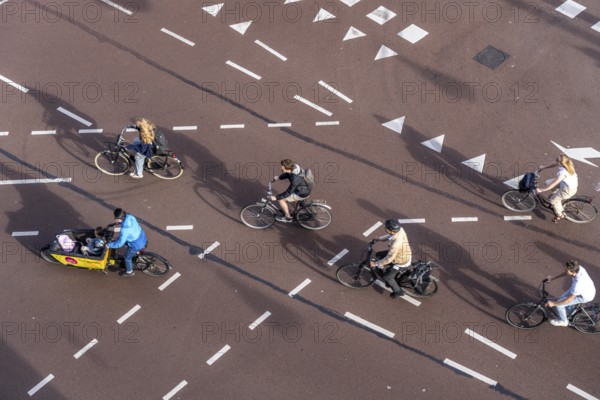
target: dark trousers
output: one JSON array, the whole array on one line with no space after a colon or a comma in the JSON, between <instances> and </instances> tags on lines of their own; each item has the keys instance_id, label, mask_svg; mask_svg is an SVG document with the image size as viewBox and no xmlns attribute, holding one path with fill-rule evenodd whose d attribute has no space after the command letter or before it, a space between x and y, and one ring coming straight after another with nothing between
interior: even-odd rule
<instances>
[{"instance_id":1,"label":"dark trousers","mask_svg":"<svg viewBox=\"0 0 600 400\"><path fill-rule=\"evenodd\" d=\"M393 292L397 294L402 292L402 290L398 284L395 278L399 271L394 269L390 263L389 266L385 272L384 271L383 277L384 281L392 288ZM376 257L378 260L383 259L387 255L388 251L381 251L376 253ZM385 265L381 267L386 267Z\"/></svg>"}]
</instances>

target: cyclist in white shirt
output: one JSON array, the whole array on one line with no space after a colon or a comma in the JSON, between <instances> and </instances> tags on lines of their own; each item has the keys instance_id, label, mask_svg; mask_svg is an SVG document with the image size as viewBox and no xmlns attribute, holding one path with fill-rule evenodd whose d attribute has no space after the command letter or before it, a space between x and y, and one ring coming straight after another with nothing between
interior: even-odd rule
<instances>
[{"instance_id":1,"label":"cyclist in white shirt","mask_svg":"<svg viewBox=\"0 0 600 400\"><path fill-rule=\"evenodd\" d=\"M549 200L553 208L555 216L553 222L557 223L565 217L564 213L564 209L562 205L562 201L571 198L576 194L578 186L578 180L572 160L564 154L560 154L555 163L547 166L539 166L538 173L543 170L554 167L558 167L556 178L544 188L538 188L536 193L541 193L553 189L558 185L560 187L550 196Z\"/></svg>"}]
</instances>

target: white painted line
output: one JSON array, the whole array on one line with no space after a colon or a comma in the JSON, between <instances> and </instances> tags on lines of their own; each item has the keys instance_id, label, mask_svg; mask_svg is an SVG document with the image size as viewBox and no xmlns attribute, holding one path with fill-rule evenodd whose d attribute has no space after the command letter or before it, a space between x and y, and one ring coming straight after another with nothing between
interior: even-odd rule
<instances>
[{"instance_id":1,"label":"white painted line","mask_svg":"<svg viewBox=\"0 0 600 400\"><path fill-rule=\"evenodd\" d=\"M591 29L596 30L594 31L600 32L600 21L598 22L591 27Z\"/></svg>"},{"instance_id":2,"label":"white painted line","mask_svg":"<svg viewBox=\"0 0 600 400\"><path fill-rule=\"evenodd\" d=\"M246 126L243 124L222 124L224 125L220 125L220 129L242 129Z\"/></svg>"},{"instance_id":3,"label":"white painted line","mask_svg":"<svg viewBox=\"0 0 600 400\"><path fill-rule=\"evenodd\" d=\"M122 324L124 322L136 312L140 309L141 309L141 306L137 305L134 306L134 307L120 318L117 321L118 324Z\"/></svg>"},{"instance_id":4,"label":"white painted line","mask_svg":"<svg viewBox=\"0 0 600 400\"><path fill-rule=\"evenodd\" d=\"M317 83L323 87L339 97L345 101L349 103L353 103L353 100L344 94L337 90L332 86L322 80Z\"/></svg>"},{"instance_id":5,"label":"white painted line","mask_svg":"<svg viewBox=\"0 0 600 400\"><path fill-rule=\"evenodd\" d=\"M262 79L261 76L260 76L249 70L227 59L226 64L252 77L257 80L261 80Z\"/></svg>"},{"instance_id":6,"label":"white painted line","mask_svg":"<svg viewBox=\"0 0 600 400\"><path fill-rule=\"evenodd\" d=\"M37 131L32 131L31 134L34 135L52 135L56 134L56 130L39 130Z\"/></svg>"},{"instance_id":7,"label":"white painted line","mask_svg":"<svg viewBox=\"0 0 600 400\"><path fill-rule=\"evenodd\" d=\"M174 388L168 393L164 396L163 395L163 400L169 400L177 393L188 384L187 381L183 380Z\"/></svg>"},{"instance_id":8,"label":"white painted line","mask_svg":"<svg viewBox=\"0 0 600 400\"><path fill-rule=\"evenodd\" d=\"M444 364L448 365L464 373L482 381L486 383L491 386L496 386L497 382L485 376L474 371L455 362L448 359L444 359Z\"/></svg>"},{"instance_id":9,"label":"white painted line","mask_svg":"<svg viewBox=\"0 0 600 400\"><path fill-rule=\"evenodd\" d=\"M166 230L168 231L173 230L191 230L193 229L193 225L176 225L172 226L166 226Z\"/></svg>"},{"instance_id":10,"label":"white painted line","mask_svg":"<svg viewBox=\"0 0 600 400\"><path fill-rule=\"evenodd\" d=\"M568 384L566 388L576 394L577 394L587 400L599 400L599 399L576 387L570 384Z\"/></svg>"},{"instance_id":11,"label":"white painted line","mask_svg":"<svg viewBox=\"0 0 600 400\"><path fill-rule=\"evenodd\" d=\"M176 131L184 131L197 130L197 126L176 126L171 130Z\"/></svg>"},{"instance_id":12,"label":"white painted line","mask_svg":"<svg viewBox=\"0 0 600 400\"><path fill-rule=\"evenodd\" d=\"M414 219L398 219L398 221L400 224L419 223L425 223L427 219L423 218L416 218Z\"/></svg>"},{"instance_id":13,"label":"white painted line","mask_svg":"<svg viewBox=\"0 0 600 400\"><path fill-rule=\"evenodd\" d=\"M331 266L341 259L344 256L350 251L346 249L343 249L342 251L335 256L330 260L329 260L327 264L330 266Z\"/></svg>"},{"instance_id":14,"label":"white painted line","mask_svg":"<svg viewBox=\"0 0 600 400\"><path fill-rule=\"evenodd\" d=\"M293 124L289 122L285 122L283 123L270 123L267 125L269 128L286 127L291 127L292 125Z\"/></svg>"},{"instance_id":15,"label":"white painted line","mask_svg":"<svg viewBox=\"0 0 600 400\"><path fill-rule=\"evenodd\" d=\"M330 117L330 116L334 115L331 112L321 107L298 95L295 95L294 98L295 99L322 113Z\"/></svg>"},{"instance_id":16,"label":"white painted line","mask_svg":"<svg viewBox=\"0 0 600 400\"><path fill-rule=\"evenodd\" d=\"M317 126L329 126L338 125L341 123L338 121L318 121L314 124Z\"/></svg>"},{"instance_id":17,"label":"white painted line","mask_svg":"<svg viewBox=\"0 0 600 400\"><path fill-rule=\"evenodd\" d=\"M195 43L171 31L165 28L162 28L161 31L162 32L167 34L173 37L174 38L179 40L190 46L194 46L196 44Z\"/></svg>"},{"instance_id":18,"label":"white painted line","mask_svg":"<svg viewBox=\"0 0 600 400\"><path fill-rule=\"evenodd\" d=\"M288 294L291 298L292 297L298 293L305 287L312 282L311 281L311 280L307 278L299 285Z\"/></svg>"},{"instance_id":19,"label":"white painted line","mask_svg":"<svg viewBox=\"0 0 600 400\"><path fill-rule=\"evenodd\" d=\"M99 342L98 341L97 339L93 339L92 341L85 346L75 354L74 353L74 358L77 359L78 359L90 349L95 345Z\"/></svg>"},{"instance_id":20,"label":"white painted line","mask_svg":"<svg viewBox=\"0 0 600 400\"><path fill-rule=\"evenodd\" d=\"M9 134L9 132L7 131L5 132L0 132L0 136L8 136Z\"/></svg>"},{"instance_id":21,"label":"white painted line","mask_svg":"<svg viewBox=\"0 0 600 400\"><path fill-rule=\"evenodd\" d=\"M91 133L103 133L103 129L79 129L78 133L80 134Z\"/></svg>"},{"instance_id":22,"label":"white painted line","mask_svg":"<svg viewBox=\"0 0 600 400\"><path fill-rule=\"evenodd\" d=\"M39 231L15 231L14 233L13 231L11 236L15 237L34 236L35 236L39 235Z\"/></svg>"},{"instance_id":23,"label":"white painted line","mask_svg":"<svg viewBox=\"0 0 600 400\"><path fill-rule=\"evenodd\" d=\"M466 329L465 332L466 334L496 350L507 356L512 359L514 359L518 356L516 354L495 343L484 337L469 329Z\"/></svg>"},{"instance_id":24,"label":"white painted line","mask_svg":"<svg viewBox=\"0 0 600 400\"><path fill-rule=\"evenodd\" d=\"M383 222L378 221L378 222L364 232L363 231L363 236L366 237L367 237L370 235L377 229L384 224L381 223Z\"/></svg>"},{"instance_id":25,"label":"white painted line","mask_svg":"<svg viewBox=\"0 0 600 400\"><path fill-rule=\"evenodd\" d=\"M217 241L211 245L202 253L199 256L198 254L198 258L202 259L207 255L209 254L221 244Z\"/></svg>"},{"instance_id":26,"label":"white painted line","mask_svg":"<svg viewBox=\"0 0 600 400\"><path fill-rule=\"evenodd\" d=\"M570 18L574 18L586 9L586 7L572 0L567 0L562 4L554 9L557 11L565 15Z\"/></svg>"},{"instance_id":27,"label":"white painted line","mask_svg":"<svg viewBox=\"0 0 600 400\"><path fill-rule=\"evenodd\" d=\"M253 330L271 315L272 314L268 311L267 310L264 314L259 317L259 318L249 325L249 329L252 330Z\"/></svg>"},{"instance_id":28,"label":"white painted line","mask_svg":"<svg viewBox=\"0 0 600 400\"><path fill-rule=\"evenodd\" d=\"M109 0L100 0L103 2L108 5L113 7L131 16L133 14L132 11L129 10Z\"/></svg>"},{"instance_id":29,"label":"white painted line","mask_svg":"<svg viewBox=\"0 0 600 400\"><path fill-rule=\"evenodd\" d=\"M1 80L10 85L25 93L28 93L29 90L26 88L20 85L1 75L0 76L0 80Z\"/></svg>"},{"instance_id":30,"label":"white painted line","mask_svg":"<svg viewBox=\"0 0 600 400\"><path fill-rule=\"evenodd\" d=\"M344 316L348 318L375 331L391 338L392 338L396 335L394 333L376 325L357 316L349 312L346 312Z\"/></svg>"},{"instance_id":31,"label":"white painted line","mask_svg":"<svg viewBox=\"0 0 600 400\"><path fill-rule=\"evenodd\" d=\"M505 216L502 218L506 221L525 220L530 220L533 218L530 216Z\"/></svg>"},{"instance_id":32,"label":"white painted line","mask_svg":"<svg viewBox=\"0 0 600 400\"><path fill-rule=\"evenodd\" d=\"M134 132L138 132L137 129L133 128L128 128L124 131L127 133Z\"/></svg>"},{"instance_id":33,"label":"white painted line","mask_svg":"<svg viewBox=\"0 0 600 400\"><path fill-rule=\"evenodd\" d=\"M7 2L9 0L2 0L1 2L0 0L0 5L1 5Z\"/></svg>"},{"instance_id":34,"label":"white painted line","mask_svg":"<svg viewBox=\"0 0 600 400\"><path fill-rule=\"evenodd\" d=\"M62 107L58 107L57 110L58 111L66 115L88 127L92 126L92 122L88 121L85 119L77 115L70 111L65 109Z\"/></svg>"},{"instance_id":35,"label":"white painted line","mask_svg":"<svg viewBox=\"0 0 600 400\"><path fill-rule=\"evenodd\" d=\"M158 289L161 291L162 291L167 287L173 282L181 276L182 275L178 272L177 272L160 286Z\"/></svg>"},{"instance_id":36,"label":"white painted line","mask_svg":"<svg viewBox=\"0 0 600 400\"><path fill-rule=\"evenodd\" d=\"M283 61L287 61L287 57L283 56L283 55L265 44L261 41L257 39L256 41L255 39L255 43L262 47Z\"/></svg>"},{"instance_id":37,"label":"white painted line","mask_svg":"<svg viewBox=\"0 0 600 400\"><path fill-rule=\"evenodd\" d=\"M225 345L222 349L210 358L207 362L208 365L212 365L215 362L228 351L229 351L231 347L229 345Z\"/></svg>"},{"instance_id":38,"label":"white painted line","mask_svg":"<svg viewBox=\"0 0 600 400\"><path fill-rule=\"evenodd\" d=\"M403 296L398 297L418 307L419 306L421 305L421 302L412 297L407 294ZM378 278L375 282L376 285L391 293L393 291L386 284L386 283L379 279Z\"/></svg>"},{"instance_id":39,"label":"white painted line","mask_svg":"<svg viewBox=\"0 0 600 400\"><path fill-rule=\"evenodd\" d=\"M39 390L54 378L55 377L51 374L50 374L39 383L31 389L28 391L28 395L31 396L32 396Z\"/></svg>"},{"instance_id":40,"label":"white painted line","mask_svg":"<svg viewBox=\"0 0 600 400\"><path fill-rule=\"evenodd\" d=\"M35 179L12 180L3 181L5 180L0 180L0 185L4 185L27 184L37 184L54 183L71 182L72 178L63 178L45 179Z\"/></svg>"},{"instance_id":41,"label":"white painted line","mask_svg":"<svg viewBox=\"0 0 600 400\"><path fill-rule=\"evenodd\" d=\"M451 221L454 222L476 222L478 221L478 217L452 217Z\"/></svg>"}]
</instances>

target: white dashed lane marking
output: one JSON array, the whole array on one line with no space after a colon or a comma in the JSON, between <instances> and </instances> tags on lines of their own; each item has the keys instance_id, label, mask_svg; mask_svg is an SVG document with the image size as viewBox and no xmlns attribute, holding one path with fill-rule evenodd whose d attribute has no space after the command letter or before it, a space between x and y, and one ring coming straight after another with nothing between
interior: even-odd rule
<instances>
[{"instance_id":1,"label":"white dashed lane marking","mask_svg":"<svg viewBox=\"0 0 600 400\"><path fill-rule=\"evenodd\" d=\"M599 399L580 389L576 387L571 384L568 384L566 388L576 394L587 400L599 400Z\"/></svg>"},{"instance_id":2,"label":"white dashed lane marking","mask_svg":"<svg viewBox=\"0 0 600 400\"><path fill-rule=\"evenodd\" d=\"M54 375L50 374L40 382L38 384L28 391L28 395L31 396L32 396L44 386L53 379L54 379Z\"/></svg>"},{"instance_id":3,"label":"white dashed lane marking","mask_svg":"<svg viewBox=\"0 0 600 400\"><path fill-rule=\"evenodd\" d=\"M465 332L468 335L479 341L496 350L514 360L517 356L516 354L495 343L484 337L469 329L466 329Z\"/></svg>"},{"instance_id":4,"label":"white dashed lane marking","mask_svg":"<svg viewBox=\"0 0 600 400\"><path fill-rule=\"evenodd\" d=\"M287 62L287 57L286 57L277 51L266 45L266 44L261 41L257 39L256 41L255 39L255 43L263 48L278 58L285 62L286 60Z\"/></svg>"},{"instance_id":5,"label":"white dashed lane marking","mask_svg":"<svg viewBox=\"0 0 600 400\"><path fill-rule=\"evenodd\" d=\"M7 131L3 132L0 132L0 136L8 136L9 134L9 132Z\"/></svg>"},{"instance_id":6,"label":"white dashed lane marking","mask_svg":"<svg viewBox=\"0 0 600 400\"><path fill-rule=\"evenodd\" d=\"M161 31L162 32L167 34L174 38L183 42L184 43L190 45L188 46L193 46L196 44L195 43L171 31L165 28L162 28Z\"/></svg>"},{"instance_id":7,"label":"white dashed lane marking","mask_svg":"<svg viewBox=\"0 0 600 400\"><path fill-rule=\"evenodd\" d=\"M384 335L388 337L392 338L396 335L394 333L383 328L370 322L359 317L349 312L346 312L344 316L368 328Z\"/></svg>"},{"instance_id":8,"label":"white dashed lane marking","mask_svg":"<svg viewBox=\"0 0 600 400\"><path fill-rule=\"evenodd\" d=\"M103 133L103 129L79 129L78 133L80 134L95 133Z\"/></svg>"},{"instance_id":9,"label":"white dashed lane marking","mask_svg":"<svg viewBox=\"0 0 600 400\"><path fill-rule=\"evenodd\" d=\"M248 328L251 330L253 330L260 325L263 321L267 319L271 314L269 311L267 311L252 323L250 324Z\"/></svg>"},{"instance_id":10,"label":"white dashed lane marking","mask_svg":"<svg viewBox=\"0 0 600 400\"><path fill-rule=\"evenodd\" d=\"M405 294L404 296L400 296L399 298L418 307L419 306L421 305L421 302L410 296ZM378 279L375 282L375 284L387 291L391 293L392 291L384 282Z\"/></svg>"},{"instance_id":11,"label":"white dashed lane marking","mask_svg":"<svg viewBox=\"0 0 600 400\"><path fill-rule=\"evenodd\" d=\"M56 134L56 130L37 130L31 132L31 135L54 135Z\"/></svg>"},{"instance_id":12,"label":"white dashed lane marking","mask_svg":"<svg viewBox=\"0 0 600 400\"><path fill-rule=\"evenodd\" d=\"M291 127L292 125L292 123L288 122L284 122L280 123L268 123L267 127L268 126L270 128L287 127Z\"/></svg>"},{"instance_id":13,"label":"white dashed lane marking","mask_svg":"<svg viewBox=\"0 0 600 400\"><path fill-rule=\"evenodd\" d=\"M124 322L140 309L141 309L141 306L139 305L135 305L135 306L120 318L117 321L118 324L122 324Z\"/></svg>"},{"instance_id":14,"label":"white dashed lane marking","mask_svg":"<svg viewBox=\"0 0 600 400\"><path fill-rule=\"evenodd\" d=\"M318 121L314 123L316 124L314 125L319 126L331 126L338 125L341 123L338 121Z\"/></svg>"},{"instance_id":15,"label":"white dashed lane marking","mask_svg":"<svg viewBox=\"0 0 600 400\"><path fill-rule=\"evenodd\" d=\"M262 78L261 76L229 60L228 61L227 59L226 64L248 75L257 80L261 80Z\"/></svg>"},{"instance_id":16,"label":"white dashed lane marking","mask_svg":"<svg viewBox=\"0 0 600 400\"><path fill-rule=\"evenodd\" d=\"M311 281L311 280L307 278L299 285L288 294L291 298L292 297L298 293L305 287L312 282Z\"/></svg>"},{"instance_id":17,"label":"white dashed lane marking","mask_svg":"<svg viewBox=\"0 0 600 400\"><path fill-rule=\"evenodd\" d=\"M476 222L478 221L478 217L452 217L451 220L453 222Z\"/></svg>"},{"instance_id":18,"label":"white dashed lane marking","mask_svg":"<svg viewBox=\"0 0 600 400\"><path fill-rule=\"evenodd\" d=\"M363 231L363 236L366 237L367 237L370 235L377 229L383 225L379 220L378 222L364 232Z\"/></svg>"},{"instance_id":19,"label":"white dashed lane marking","mask_svg":"<svg viewBox=\"0 0 600 400\"><path fill-rule=\"evenodd\" d=\"M502 218L506 221L513 221L526 220L530 220L533 218L530 216L505 216Z\"/></svg>"},{"instance_id":20,"label":"white dashed lane marking","mask_svg":"<svg viewBox=\"0 0 600 400\"><path fill-rule=\"evenodd\" d=\"M445 364L462 372L484 382L491 386L496 386L497 382L481 374L451 360L445 358L444 363Z\"/></svg>"},{"instance_id":21,"label":"white dashed lane marking","mask_svg":"<svg viewBox=\"0 0 600 400\"><path fill-rule=\"evenodd\" d=\"M16 237L31 236L35 236L39 235L39 231L14 231L11 236Z\"/></svg>"},{"instance_id":22,"label":"white dashed lane marking","mask_svg":"<svg viewBox=\"0 0 600 400\"><path fill-rule=\"evenodd\" d=\"M303 103L312 108L330 117L334 114L325 109L306 99L298 95L295 95L294 98L295 99L302 103Z\"/></svg>"},{"instance_id":23,"label":"white dashed lane marking","mask_svg":"<svg viewBox=\"0 0 600 400\"><path fill-rule=\"evenodd\" d=\"M71 182L72 178L55 178L51 179L34 179L12 180L0 180L0 185L6 185L27 184L38 184L57 183L61 183L65 182L67 183Z\"/></svg>"},{"instance_id":24,"label":"white dashed lane marking","mask_svg":"<svg viewBox=\"0 0 600 400\"><path fill-rule=\"evenodd\" d=\"M423 218L415 218L413 219L398 219L398 221L400 224L419 223L425 223L427 219Z\"/></svg>"},{"instance_id":25,"label":"white dashed lane marking","mask_svg":"<svg viewBox=\"0 0 600 400\"><path fill-rule=\"evenodd\" d=\"M182 275L178 272L177 272L160 286L158 289L161 291L162 291L166 288L177 279Z\"/></svg>"},{"instance_id":26,"label":"white dashed lane marking","mask_svg":"<svg viewBox=\"0 0 600 400\"><path fill-rule=\"evenodd\" d=\"M101 1L110 6L121 11L126 14L131 16L133 14L132 11L129 10L109 0L101 0Z\"/></svg>"},{"instance_id":27,"label":"white dashed lane marking","mask_svg":"<svg viewBox=\"0 0 600 400\"><path fill-rule=\"evenodd\" d=\"M62 113L79 122L88 127L92 125L92 123L79 116L72 112L63 108L64 107L58 107L57 110L58 111Z\"/></svg>"},{"instance_id":28,"label":"white dashed lane marking","mask_svg":"<svg viewBox=\"0 0 600 400\"><path fill-rule=\"evenodd\" d=\"M224 125L220 125L220 129L242 129L246 126L243 124L222 124Z\"/></svg>"},{"instance_id":29,"label":"white dashed lane marking","mask_svg":"<svg viewBox=\"0 0 600 400\"><path fill-rule=\"evenodd\" d=\"M330 260L329 260L327 264L330 266L331 266L341 259L343 257L350 251L346 249L343 249L342 251L335 256Z\"/></svg>"},{"instance_id":30,"label":"white dashed lane marking","mask_svg":"<svg viewBox=\"0 0 600 400\"><path fill-rule=\"evenodd\" d=\"M166 230L168 231L183 230L193 230L193 225L174 225L172 226L166 226Z\"/></svg>"},{"instance_id":31,"label":"white dashed lane marking","mask_svg":"<svg viewBox=\"0 0 600 400\"><path fill-rule=\"evenodd\" d=\"M29 89L20 85L1 75L0 74L0 79L11 86L12 86L25 93L28 93Z\"/></svg>"},{"instance_id":32,"label":"white dashed lane marking","mask_svg":"<svg viewBox=\"0 0 600 400\"><path fill-rule=\"evenodd\" d=\"M174 388L168 393L164 396L163 395L163 400L169 400L182 389L188 384L187 381L183 380Z\"/></svg>"},{"instance_id":33,"label":"white dashed lane marking","mask_svg":"<svg viewBox=\"0 0 600 400\"><path fill-rule=\"evenodd\" d=\"M173 129L173 131L186 131L197 130L197 126L174 126Z\"/></svg>"},{"instance_id":34,"label":"white dashed lane marking","mask_svg":"<svg viewBox=\"0 0 600 400\"><path fill-rule=\"evenodd\" d=\"M207 255L209 254L221 244L217 241L211 245L203 252L199 255L198 254L198 258L202 259Z\"/></svg>"},{"instance_id":35,"label":"white dashed lane marking","mask_svg":"<svg viewBox=\"0 0 600 400\"><path fill-rule=\"evenodd\" d=\"M93 339L93 340L76 353L73 357L76 359L78 359L90 349L95 345L99 342L98 341L97 339Z\"/></svg>"},{"instance_id":36,"label":"white dashed lane marking","mask_svg":"<svg viewBox=\"0 0 600 400\"><path fill-rule=\"evenodd\" d=\"M332 86L321 80L321 81L318 82L319 84L320 85L331 92L345 101L349 103L353 103L353 100L344 94L337 90Z\"/></svg>"},{"instance_id":37,"label":"white dashed lane marking","mask_svg":"<svg viewBox=\"0 0 600 400\"><path fill-rule=\"evenodd\" d=\"M207 364L210 366L226 353L226 352L230 350L232 348L228 345L226 345L214 355L208 360L207 359Z\"/></svg>"}]
</instances>

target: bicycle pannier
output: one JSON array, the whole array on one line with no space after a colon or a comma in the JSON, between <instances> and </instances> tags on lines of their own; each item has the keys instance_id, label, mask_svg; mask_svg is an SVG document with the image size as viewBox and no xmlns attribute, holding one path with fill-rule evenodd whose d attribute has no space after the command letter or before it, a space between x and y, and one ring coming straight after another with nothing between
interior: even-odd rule
<instances>
[{"instance_id":1,"label":"bicycle pannier","mask_svg":"<svg viewBox=\"0 0 600 400\"><path fill-rule=\"evenodd\" d=\"M155 135L154 142L153 140L154 153L157 154L161 154L165 153L168 149L168 142L163 132L156 130Z\"/></svg>"},{"instance_id":2,"label":"bicycle pannier","mask_svg":"<svg viewBox=\"0 0 600 400\"><path fill-rule=\"evenodd\" d=\"M431 282L431 272L433 268L430 264L425 262L419 261L414 267L409 277L414 286L415 291L421 294L425 293Z\"/></svg>"}]
</instances>

